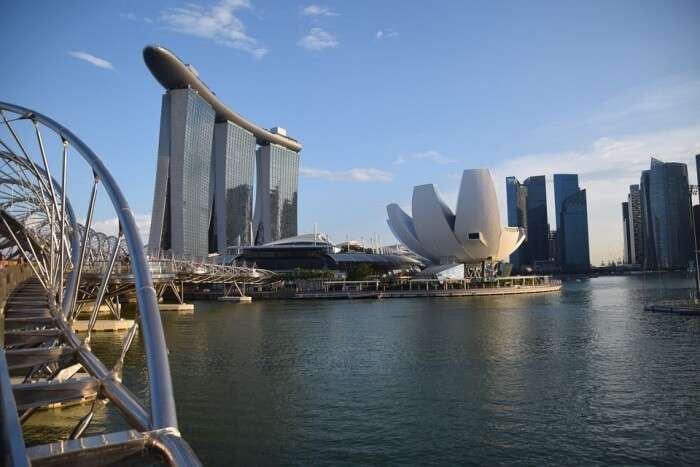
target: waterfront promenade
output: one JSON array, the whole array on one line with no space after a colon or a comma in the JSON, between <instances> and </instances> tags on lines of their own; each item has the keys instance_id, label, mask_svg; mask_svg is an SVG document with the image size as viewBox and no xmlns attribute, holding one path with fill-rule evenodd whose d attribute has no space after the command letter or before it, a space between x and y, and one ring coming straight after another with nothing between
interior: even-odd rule
<instances>
[{"instance_id":1,"label":"waterfront promenade","mask_svg":"<svg viewBox=\"0 0 700 467\"><path fill-rule=\"evenodd\" d=\"M513 277L501 277L486 281L465 280L443 281L432 279L401 278L393 282L385 282L377 280L354 281L334 280L279 281L272 284L251 286L246 294L255 299L350 299L373 298L377 299L404 298L453 297L527 294L532 293L557 292L562 288L561 282L546 276L515 276Z\"/></svg>"}]
</instances>

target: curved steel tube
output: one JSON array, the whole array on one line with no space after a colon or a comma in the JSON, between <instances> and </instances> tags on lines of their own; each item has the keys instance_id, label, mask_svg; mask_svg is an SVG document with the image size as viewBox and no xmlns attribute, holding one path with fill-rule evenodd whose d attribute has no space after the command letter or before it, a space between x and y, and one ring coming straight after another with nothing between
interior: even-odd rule
<instances>
[{"instance_id":1,"label":"curved steel tube","mask_svg":"<svg viewBox=\"0 0 700 467\"><path fill-rule=\"evenodd\" d=\"M166 345L159 313L155 289L132 211L112 176L97 155L75 135L69 130L47 116L26 108L7 103L0 102L0 109L16 113L41 123L58 134L78 151L102 183L115 208L131 256L132 268L134 274L137 300L140 311L142 332L144 337L144 348L148 364L151 410L150 429L158 429L171 427L178 428ZM67 290L75 290L76 273L74 269L68 279ZM71 297L64 297L64 316L66 304L72 303ZM80 248L72 248L76 253Z\"/></svg>"}]
</instances>

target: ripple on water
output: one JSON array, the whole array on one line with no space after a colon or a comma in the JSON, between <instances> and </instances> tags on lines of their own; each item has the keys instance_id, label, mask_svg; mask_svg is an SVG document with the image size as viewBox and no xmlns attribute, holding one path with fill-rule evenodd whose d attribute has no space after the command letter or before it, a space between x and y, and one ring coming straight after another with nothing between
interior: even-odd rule
<instances>
[{"instance_id":1,"label":"ripple on water","mask_svg":"<svg viewBox=\"0 0 700 467\"><path fill-rule=\"evenodd\" d=\"M244 305L200 303L194 315L163 314L181 429L206 464L450 464L694 464L700 459L700 325L700 319L643 312L645 296L685 297L692 282L684 278L605 277L566 284L562 293L491 298L261 302ZM147 394L144 352L138 339L126 365L126 382L139 394ZM26 428L34 440L50 429L61 431L58 414L48 412ZM95 344L106 358L116 358L115 345L122 337L100 334ZM97 431L114 427L118 417L108 411L90 429ZM74 408L67 420L77 420L86 408Z\"/></svg>"}]
</instances>

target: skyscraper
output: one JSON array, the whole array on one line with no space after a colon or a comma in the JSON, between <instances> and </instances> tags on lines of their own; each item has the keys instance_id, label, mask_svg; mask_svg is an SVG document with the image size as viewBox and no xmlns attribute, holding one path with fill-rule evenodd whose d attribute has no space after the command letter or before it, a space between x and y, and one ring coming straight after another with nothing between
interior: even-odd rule
<instances>
[{"instance_id":1,"label":"skyscraper","mask_svg":"<svg viewBox=\"0 0 700 467\"><path fill-rule=\"evenodd\" d=\"M231 251L232 247L251 244L254 172L256 152L256 140L252 133L231 122L227 121L215 124L214 137L214 176L212 210L212 237L210 244L220 255Z\"/></svg>"},{"instance_id":2,"label":"skyscraper","mask_svg":"<svg viewBox=\"0 0 700 467\"><path fill-rule=\"evenodd\" d=\"M632 264L633 262L631 259L632 255L631 250L631 243L632 241L630 237L631 230L630 225L630 219L629 202L622 202L622 209L623 231L623 264Z\"/></svg>"},{"instance_id":3,"label":"skyscraper","mask_svg":"<svg viewBox=\"0 0 700 467\"><path fill-rule=\"evenodd\" d=\"M529 258L532 263L536 261L546 261L549 257L549 226L547 212L546 185L544 176L535 176L525 179L524 184L527 188L527 220L528 250Z\"/></svg>"},{"instance_id":4,"label":"skyscraper","mask_svg":"<svg viewBox=\"0 0 700 467\"><path fill-rule=\"evenodd\" d=\"M644 253L642 266L647 270L653 270L657 268L655 239L654 241L655 234L652 222L652 213L650 191L650 170L643 170L640 179L640 206L641 216L642 238L642 249Z\"/></svg>"},{"instance_id":5,"label":"skyscraper","mask_svg":"<svg viewBox=\"0 0 700 467\"><path fill-rule=\"evenodd\" d=\"M506 180L508 219L508 226L524 228L527 236L527 188L519 182L516 177L507 177ZM510 256L510 263L516 268L529 263L527 242L527 238L524 243L514 252Z\"/></svg>"},{"instance_id":6,"label":"skyscraper","mask_svg":"<svg viewBox=\"0 0 700 467\"><path fill-rule=\"evenodd\" d=\"M273 143L259 147L257 154L257 182L254 221L254 244L262 244L297 235L297 218L299 155L295 152Z\"/></svg>"},{"instance_id":7,"label":"skyscraper","mask_svg":"<svg viewBox=\"0 0 700 467\"><path fill-rule=\"evenodd\" d=\"M554 184L556 227L558 230L560 227L560 216L562 211L564 200L573 194L579 191L578 178L578 174L553 174L553 180Z\"/></svg>"},{"instance_id":8,"label":"skyscraper","mask_svg":"<svg viewBox=\"0 0 700 467\"><path fill-rule=\"evenodd\" d=\"M297 234L297 196L300 143L287 135L285 130L277 127L269 130L257 126L226 106L199 77L195 69L184 63L171 52L163 47L149 46L144 49L144 61L156 79L167 91L163 101L157 173L149 247L152 253L167 249L178 255L204 255L214 252L222 254L231 253L236 246L252 244L252 230L261 232L255 239L266 242ZM254 161L258 160L256 215L257 222L252 226Z\"/></svg>"},{"instance_id":9,"label":"skyscraper","mask_svg":"<svg viewBox=\"0 0 700 467\"><path fill-rule=\"evenodd\" d=\"M642 231L641 204L641 197L639 185L630 185L630 191L628 197L628 211L629 220L628 224L629 232L629 263L642 265L644 262L644 257Z\"/></svg>"},{"instance_id":10,"label":"skyscraper","mask_svg":"<svg viewBox=\"0 0 700 467\"><path fill-rule=\"evenodd\" d=\"M700 246L700 229L697 227L700 226L700 205L694 205L692 209L693 209L693 220L695 227L695 244L692 246L695 248Z\"/></svg>"},{"instance_id":11,"label":"skyscraper","mask_svg":"<svg viewBox=\"0 0 700 467\"><path fill-rule=\"evenodd\" d=\"M561 217L563 210L564 201L570 196L576 193L580 190L578 183L578 174L553 174L555 202L555 211L556 225L558 230L556 250L557 254L554 258L559 265L563 267L563 254L566 250L566 235L561 227L562 223Z\"/></svg>"},{"instance_id":12,"label":"skyscraper","mask_svg":"<svg viewBox=\"0 0 700 467\"><path fill-rule=\"evenodd\" d=\"M205 255L209 252L208 239L208 228L210 220L210 196L212 147L215 113L211 105L191 88L168 90L162 99L161 122L155 190L149 240L149 251L170 250L179 255Z\"/></svg>"},{"instance_id":13,"label":"skyscraper","mask_svg":"<svg viewBox=\"0 0 700 467\"><path fill-rule=\"evenodd\" d=\"M692 220L687 169L686 164L670 162L666 163L652 157L649 175L649 197L651 212L651 226L653 230L657 265L661 269L686 269L692 256Z\"/></svg>"},{"instance_id":14,"label":"skyscraper","mask_svg":"<svg viewBox=\"0 0 700 467\"><path fill-rule=\"evenodd\" d=\"M566 198L563 202L561 216L561 226L558 230L558 235L564 235L565 241L560 243L562 251L560 253L561 261L561 265L564 270L582 272L590 269L590 262L588 228L587 207L586 190L580 190Z\"/></svg>"}]
</instances>

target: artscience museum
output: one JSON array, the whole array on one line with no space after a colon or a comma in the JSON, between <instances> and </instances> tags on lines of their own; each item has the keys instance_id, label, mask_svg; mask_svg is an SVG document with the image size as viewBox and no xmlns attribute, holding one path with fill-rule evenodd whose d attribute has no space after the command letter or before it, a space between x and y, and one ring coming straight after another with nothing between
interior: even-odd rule
<instances>
[{"instance_id":1,"label":"artscience museum","mask_svg":"<svg viewBox=\"0 0 700 467\"><path fill-rule=\"evenodd\" d=\"M503 261L522 244L526 237L524 229L516 227L503 227L501 223L497 198L492 179L488 169L470 169L463 172L456 208L455 212L442 200L433 184L415 186L413 190L412 203L412 216L410 216L395 203L387 205L388 225L398 240L415 253L426 259L435 265L445 265L457 263L474 264Z\"/></svg>"}]
</instances>

